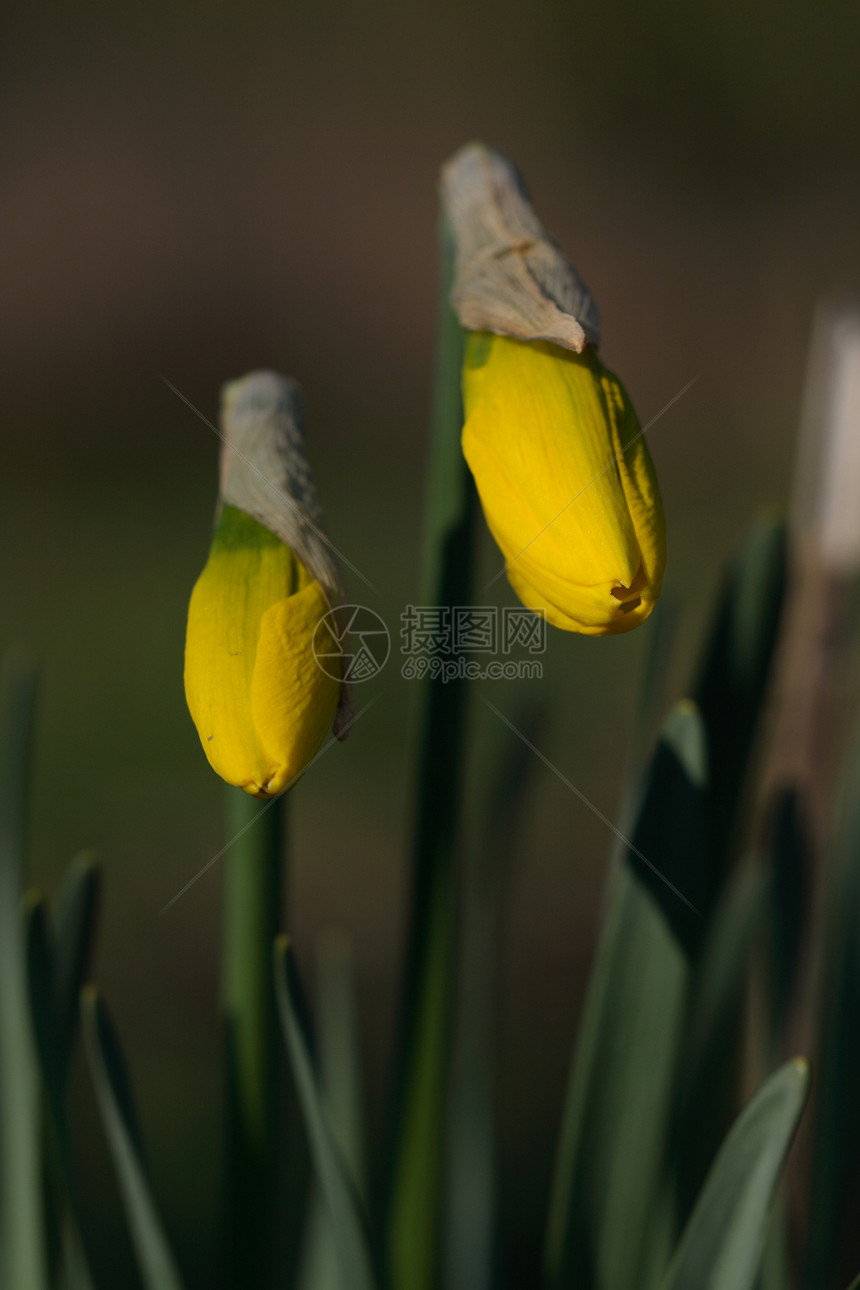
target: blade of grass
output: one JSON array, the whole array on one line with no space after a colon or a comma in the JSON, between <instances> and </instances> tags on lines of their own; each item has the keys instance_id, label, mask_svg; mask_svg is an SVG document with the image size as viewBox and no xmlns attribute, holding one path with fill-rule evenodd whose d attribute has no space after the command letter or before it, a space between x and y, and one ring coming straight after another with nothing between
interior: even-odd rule
<instances>
[{"instance_id":1,"label":"blade of grass","mask_svg":"<svg viewBox=\"0 0 860 1290\"><path fill-rule=\"evenodd\" d=\"M765 1240L767 1220L782 1168L808 1094L809 1072L806 1062L796 1058L779 1069L763 1086L739 1116L714 1163L663 1284L662 1290L750 1290L756 1281Z\"/></svg>"},{"instance_id":2,"label":"blade of grass","mask_svg":"<svg viewBox=\"0 0 860 1290\"><path fill-rule=\"evenodd\" d=\"M642 880L642 861L627 852L615 874L613 899L593 969L570 1076L559 1145L548 1227L545 1270L548 1286L626 1290L641 1283L641 1267L652 1262L648 1253L652 1217L663 1189L663 1156L689 971L687 955L660 907ZM698 837L706 774L702 725L694 704L682 703L669 715L648 781L633 845L662 872L680 874L685 864L692 874L698 861L693 848Z\"/></svg>"},{"instance_id":3,"label":"blade of grass","mask_svg":"<svg viewBox=\"0 0 860 1290\"><path fill-rule=\"evenodd\" d=\"M143 1159L142 1143L127 1070L117 1037L103 1004L95 988L88 985L82 992L81 1005L84 1041L99 1109L122 1195L138 1265L146 1290L181 1290L182 1282L173 1258L152 1198Z\"/></svg>"},{"instance_id":4,"label":"blade of grass","mask_svg":"<svg viewBox=\"0 0 860 1290\"><path fill-rule=\"evenodd\" d=\"M437 1279L441 1245L443 1144L452 1010L452 972L456 915L455 850L458 829L466 691L465 678L446 683L432 672L434 652L424 688L413 849L411 904L403 988L400 1004L394 1089L392 1144L387 1196L387 1257L397 1290L431 1290ZM448 228L441 229L441 268L437 366L425 546L422 603L442 607L471 604L475 502L473 485L460 450L462 333L448 301L454 253Z\"/></svg>"},{"instance_id":5,"label":"blade of grass","mask_svg":"<svg viewBox=\"0 0 860 1290\"><path fill-rule=\"evenodd\" d=\"M366 1224L356 1188L334 1134L328 1113L323 1103L308 1045L301 1022L304 1006L287 937L280 935L275 940L274 959L275 987L281 1026L305 1123L311 1155L320 1189L328 1208L334 1243L340 1266L342 1290L375 1290L376 1282Z\"/></svg>"},{"instance_id":6,"label":"blade of grass","mask_svg":"<svg viewBox=\"0 0 860 1290\"><path fill-rule=\"evenodd\" d=\"M41 1169L40 1084L28 1004L24 940L20 909L24 870L26 799L36 680L34 668L20 656L7 656L0 684L0 1285L40 1290L47 1285Z\"/></svg>"}]
</instances>

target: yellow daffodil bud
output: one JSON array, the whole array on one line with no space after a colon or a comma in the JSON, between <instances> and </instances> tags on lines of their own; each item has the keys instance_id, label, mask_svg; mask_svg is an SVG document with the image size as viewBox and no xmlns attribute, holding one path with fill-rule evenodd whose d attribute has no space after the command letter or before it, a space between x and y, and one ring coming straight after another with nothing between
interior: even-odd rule
<instances>
[{"instance_id":1,"label":"yellow daffodil bud","mask_svg":"<svg viewBox=\"0 0 860 1290\"><path fill-rule=\"evenodd\" d=\"M474 143L459 151L442 171L443 200L457 255L451 303L468 333L463 374L464 413L463 450L477 486L487 522L505 558L505 573L524 605L542 613L557 627L597 636L629 631L647 617L659 595L665 561L664 521L656 477L635 412L620 382L598 359L599 315L587 288L536 217L518 173L506 157Z\"/></svg>"},{"instance_id":2,"label":"yellow daffodil bud","mask_svg":"<svg viewBox=\"0 0 860 1290\"><path fill-rule=\"evenodd\" d=\"M256 520L231 506L222 509L208 560L192 594L187 626L185 683L188 706L210 764L225 780L259 796L274 796L298 776L317 751L335 716L341 685L317 665L313 647L314 633L329 608L320 584L311 578L296 555Z\"/></svg>"},{"instance_id":3,"label":"yellow daffodil bud","mask_svg":"<svg viewBox=\"0 0 860 1290\"><path fill-rule=\"evenodd\" d=\"M185 662L185 687L188 706L210 765L224 779L259 797L272 797L294 782L316 753L334 720L336 733L343 734L343 685L317 663L317 654L337 655L339 643L326 625L330 607L341 602L339 572L326 537L303 449L298 387L273 373L256 373L224 388L222 407L221 505L208 561L193 590L188 615Z\"/></svg>"},{"instance_id":4,"label":"yellow daffodil bud","mask_svg":"<svg viewBox=\"0 0 860 1290\"><path fill-rule=\"evenodd\" d=\"M487 523L506 560L506 574L524 605L543 612L555 626L596 636L629 631L648 616L659 594L665 556L662 513L656 478L637 418L619 380L603 366L592 348L578 354L544 342L527 342L487 333L469 334L463 377L465 416L462 448L477 485Z\"/></svg>"}]
</instances>

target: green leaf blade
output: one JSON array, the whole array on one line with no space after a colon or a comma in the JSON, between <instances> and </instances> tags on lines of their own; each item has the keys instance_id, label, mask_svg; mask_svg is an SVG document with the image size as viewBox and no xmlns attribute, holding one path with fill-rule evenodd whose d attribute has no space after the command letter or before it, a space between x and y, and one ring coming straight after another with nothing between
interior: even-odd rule
<instances>
[{"instance_id":1,"label":"green leaf blade","mask_svg":"<svg viewBox=\"0 0 860 1290\"><path fill-rule=\"evenodd\" d=\"M713 911L693 976L680 1055L670 1150L673 1166L677 1221L682 1225L688 1219L711 1165L734 1120L737 1109L736 1075L742 1044L748 967L751 951L766 929L772 886L771 878L754 867L738 870L727 883Z\"/></svg>"},{"instance_id":2,"label":"green leaf blade","mask_svg":"<svg viewBox=\"0 0 860 1290\"><path fill-rule=\"evenodd\" d=\"M786 532L783 523L764 517L753 525L730 568L694 691L707 732L710 769L706 824L707 858L703 880L702 911L707 918L729 872L759 718L765 702L784 604L786 583Z\"/></svg>"},{"instance_id":3,"label":"green leaf blade","mask_svg":"<svg viewBox=\"0 0 860 1290\"><path fill-rule=\"evenodd\" d=\"M322 1099L307 1042L302 1027L303 1000L286 936L276 938L274 954L275 984L281 1028L292 1068L318 1184L328 1209L335 1246L340 1265L342 1290L376 1290L376 1281L365 1219L355 1186L338 1144Z\"/></svg>"},{"instance_id":4,"label":"green leaf blade","mask_svg":"<svg viewBox=\"0 0 860 1290\"><path fill-rule=\"evenodd\" d=\"M152 1197L143 1160L141 1140L127 1072L118 1041L107 1013L95 989L86 987L81 1002L84 1039L97 1100L124 1203L138 1265L146 1290L182 1290L182 1282L167 1241Z\"/></svg>"},{"instance_id":5,"label":"green leaf blade","mask_svg":"<svg viewBox=\"0 0 860 1290\"><path fill-rule=\"evenodd\" d=\"M756 1281L766 1235L766 1225L779 1177L808 1095L809 1069L804 1059L795 1059L785 1064L768 1080L740 1114L714 1162L662 1286L662 1290L751 1290Z\"/></svg>"},{"instance_id":6,"label":"green leaf blade","mask_svg":"<svg viewBox=\"0 0 860 1290\"><path fill-rule=\"evenodd\" d=\"M819 1055L816 1085L815 1130L811 1191L816 1200L810 1214L804 1285L812 1290L832 1282L837 1273L842 1244L848 1232L856 1226L853 1199L860 1184L860 1105L856 1094L860 1077L860 1032L855 1021L860 1012L860 792L860 737L856 736L842 788L839 828L827 859L825 878L826 939L819 947L823 966L819 1000Z\"/></svg>"},{"instance_id":7,"label":"green leaf blade","mask_svg":"<svg viewBox=\"0 0 860 1290\"><path fill-rule=\"evenodd\" d=\"M317 950L316 994L321 1085L329 1112L331 1128L362 1204L366 1205L365 1160L358 1028L351 949L346 938L334 933L326 933L320 940ZM341 1290L340 1266L335 1249L329 1209L316 1185L306 1226L299 1290Z\"/></svg>"},{"instance_id":8,"label":"green leaf blade","mask_svg":"<svg viewBox=\"0 0 860 1290\"><path fill-rule=\"evenodd\" d=\"M684 701L671 712L647 778L632 849L627 849L615 878L614 896L593 970L570 1077L560 1138L548 1227L545 1263L548 1286L625 1290L641 1281L642 1266L662 1270L667 1190L664 1157L690 972L688 950L697 917L682 898L697 864L706 777L702 723L695 705Z\"/></svg>"},{"instance_id":9,"label":"green leaf blade","mask_svg":"<svg viewBox=\"0 0 860 1290\"><path fill-rule=\"evenodd\" d=\"M34 1037L29 1008L25 940L19 906L24 882L25 829L30 743L36 692L36 672L25 658L11 654L4 662L0 692L0 1127L0 1285L40 1290L47 1285L41 1167L42 1143L40 1116L41 1090Z\"/></svg>"},{"instance_id":10,"label":"green leaf blade","mask_svg":"<svg viewBox=\"0 0 860 1290\"><path fill-rule=\"evenodd\" d=\"M56 921L56 941L54 1002L57 1049L61 1087L65 1085L70 1067L80 1019L80 998L83 987L88 982L94 955L94 948L101 897L102 878L100 866L91 854L84 852L74 858L64 883L59 902Z\"/></svg>"}]
</instances>

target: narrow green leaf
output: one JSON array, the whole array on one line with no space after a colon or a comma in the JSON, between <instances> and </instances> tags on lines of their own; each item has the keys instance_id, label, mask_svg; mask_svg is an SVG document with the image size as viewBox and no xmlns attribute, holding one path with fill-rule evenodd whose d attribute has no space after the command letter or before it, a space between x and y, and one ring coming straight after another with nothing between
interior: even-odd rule
<instances>
[{"instance_id":1,"label":"narrow green leaf","mask_svg":"<svg viewBox=\"0 0 860 1290\"><path fill-rule=\"evenodd\" d=\"M789 1022L801 957L805 944L805 924L810 904L811 844L806 802L801 790L793 787L784 789L777 794L771 806L769 834L772 877L772 969L771 973L775 1037L779 1037Z\"/></svg>"},{"instance_id":2,"label":"narrow green leaf","mask_svg":"<svg viewBox=\"0 0 860 1290\"><path fill-rule=\"evenodd\" d=\"M320 938L317 955L318 1007L317 1033L321 1082L335 1137L359 1194L364 1203L366 1178L358 1025L351 949L346 938L331 931Z\"/></svg>"},{"instance_id":3,"label":"narrow green leaf","mask_svg":"<svg viewBox=\"0 0 860 1290\"><path fill-rule=\"evenodd\" d=\"M61 1088L65 1086L72 1058L80 1017L80 994L89 977L94 955L94 944L101 894L101 869L91 853L82 853L74 858L65 879L58 904L56 923L56 955L54 997L56 1040Z\"/></svg>"},{"instance_id":4,"label":"narrow green leaf","mask_svg":"<svg viewBox=\"0 0 860 1290\"><path fill-rule=\"evenodd\" d=\"M708 769L705 733L699 712L690 700L682 700L670 710L649 768L628 860L644 888L650 892L681 946L693 958L700 946L705 930L701 907L705 888L703 864L704 844L704 802L706 797Z\"/></svg>"},{"instance_id":5,"label":"narrow green leaf","mask_svg":"<svg viewBox=\"0 0 860 1290\"><path fill-rule=\"evenodd\" d=\"M31 891L24 896L23 906L24 936L31 1020L38 1054L49 1098L56 1110L56 1095L60 1087L54 1004L54 993L56 962L56 948L45 899L39 892Z\"/></svg>"},{"instance_id":6,"label":"narrow green leaf","mask_svg":"<svg viewBox=\"0 0 860 1290\"><path fill-rule=\"evenodd\" d=\"M505 741L501 753L497 752L497 725L493 721L492 732L494 760L491 767L481 819L481 833L475 845L477 851L476 882L479 889L489 898L497 898L507 876L517 857L525 807L529 788L539 764L530 745L539 745L547 722L547 703L530 700L521 704L513 723L521 737Z\"/></svg>"},{"instance_id":7,"label":"narrow green leaf","mask_svg":"<svg viewBox=\"0 0 860 1290\"><path fill-rule=\"evenodd\" d=\"M46 904L40 894L31 891L24 899L25 937L30 1011L46 1096L45 1113L43 1122L44 1144L43 1152L48 1198L47 1212L51 1220L48 1233L55 1262L61 1262L72 1285L88 1285L90 1280L84 1248L81 1204L72 1163L67 1121L65 1087L69 1055L61 1050L57 1006L57 947Z\"/></svg>"},{"instance_id":8,"label":"narrow green leaf","mask_svg":"<svg viewBox=\"0 0 860 1290\"><path fill-rule=\"evenodd\" d=\"M641 684L632 743L633 763L638 767L646 764L651 744L667 707L666 688L673 648L677 633L680 610L678 601L668 592L664 590L649 619Z\"/></svg>"},{"instance_id":9,"label":"narrow green leaf","mask_svg":"<svg viewBox=\"0 0 860 1290\"><path fill-rule=\"evenodd\" d=\"M782 1168L807 1098L810 1073L806 1061L797 1058L781 1067L763 1086L739 1116L715 1160L663 1284L663 1290L750 1290L756 1281L766 1234L766 1224Z\"/></svg>"},{"instance_id":10,"label":"narrow green leaf","mask_svg":"<svg viewBox=\"0 0 860 1290\"><path fill-rule=\"evenodd\" d=\"M745 1004L746 970L755 936L764 931L772 888L771 877L752 867L736 874L727 885L713 913L707 937L696 965L684 1026L670 1147L675 1177L678 1222L685 1224L714 1158L733 1121L736 1111L735 1090Z\"/></svg>"},{"instance_id":11,"label":"narrow green leaf","mask_svg":"<svg viewBox=\"0 0 860 1290\"><path fill-rule=\"evenodd\" d=\"M275 942L274 960L275 984L281 1026L303 1114L312 1159L321 1193L327 1205L332 1227L333 1238L340 1265L342 1290L374 1290L376 1283L365 1219L355 1185L338 1144L322 1099L308 1045L300 1019L304 1010L302 997L287 937L279 936Z\"/></svg>"},{"instance_id":12,"label":"narrow green leaf","mask_svg":"<svg viewBox=\"0 0 860 1290\"><path fill-rule=\"evenodd\" d=\"M707 857L700 900L706 921L729 870L732 850L759 718L765 699L782 611L785 589L786 541L784 525L765 517L754 525L730 569L694 692L707 732L710 784L707 802L706 829Z\"/></svg>"},{"instance_id":13,"label":"narrow green leaf","mask_svg":"<svg viewBox=\"0 0 860 1290\"><path fill-rule=\"evenodd\" d=\"M693 992L691 996L682 1059L682 1082L692 1084L713 1059L715 1050L725 1044L743 985L747 956L756 932L763 924L771 887L770 877L757 868L750 868L737 875L726 889L713 919L697 970Z\"/></svg>"},{"instance_id":14,"label":"narrow green leaf","mask_svg":"<svg viewBox=\"0 0 860 1290\"><path fill-rule=\"evenodd\" d=\"M784 1178L778 1187L767 1227L759 1274L756 1284L756 1290L791 1290L794 1283L790 1270L791 1256L790 1227Z\"/></svg>"},{"instance_id":15,"label":"narrow green leaf","mask_svg":"<svg viewBox=\"0 0 860 1290\"><path fill-rule=\"evenodd\" d=\"M94 1290L94 1285L78 1234L73 1224L68 1220L63 1223L61 1236L62 1248L62 1290Z\"/></svg>"},{"instance_id":16,"label":"narrow green leaf","mask_svg":"<svg viewBox=\"0 0 860 1290\"><path fill-rule=\"evenodd\" d=\"M34 668L20 656L10 656L5 660L0 688L0 1285L40 1290L47 1284L41 1168L41 1090L28 1002L24 936L20 915L20 901L24 881L25 825L30 742L36 683Z\"/></svg>"},{"instance_id":17,"label":"narrow green leaf","mask_svg":"<svg viewBox=\"0 0 860 1290\"><path fill-rule=\"evenodd\" d=\"M842 1242L857 1223L853 1202L860 1181L860 1104L857 1093L860 1076L860 1028L853 1022L860 1014L860 734L858 730L841 793L841 815L834 844L828 851L822 876L824 915L821 921L822 940L816 949L822 963L820 999L820 1055L816 1083L815 1130L811 1190L816 1202L811 1208L804 1285L810 1290L833 1283Z\"/></svg>"},{"instance_id":18,"label":"narrow green leaf","mask_svg":"<svg viewBox=\"0 0 860 1290\"><path fill-rule=\"evenodd\" d=\"M366 1204L363 1119L357 1020L351 951L345 937L329 932L321 938L317 948L316 967L317 1028L321 1087L329 1113L331 1129L362 1204ZM340 1290L341 1278L328 1209L317 1185L313 1192L311 1209L306 1228L306 1239L300 1283L302 1290Z\"/></svg>"},{"instance_id":19,"label":"narrow green leaf","mask_svg":"<svg viewBox=\"0 0 860 1290\"><path fill-rule=\"evenodd\" d=\"M641 1270L658 1262L649 1252L652 1241L663 1240L665 1224L655 1220L665 1193L663 1159L690 967L682 939L689 939L696 914L688 907L685 875L695 874L705 773L700 719L694 705L683 702L670 714L647 781L632 850L624 849L609 914L595 961L571 1072L558 1151L547 1238L546 1269L549 1286L625 1290L642 1285Z\"/></svg>"},{"instance_id":20,"label":"narrow green leaf","mask_svg":"<svg viewBox=\"0 0 860 1290\"><path fill-rule=\"evenodd\" d=\"M141 1138L126 1067L113 1026L95 988L87 985L82 993L81 1004L84 1040L97 1100L124 1203L138 1265L146 1290L181 1290L182 1283L152 1198L143 1159Z\"/></svg>"},{"instance_id":21,"label":"narrow green leaf","mask_svg":"<svg viewBox=\"0 0 860 1290\"><path fill-rule=\"evenodd\" d=\"M620 875L608 951L611 957L603 1002L605 1009L586 1088L579 1090L577 1074L573 1080L574 1098L582 1097L582 1119L571 1146L575 1147L563 1240L558 1256L556 1285L593 1285L610 1290L624 1290L644 1261L669 1117L675 1060L680 1034L688 972L686 960L651 898L628 870ZM562 1138L570 1134L573 1126L566 1119Z\"/></svg>"},{"instance_id":22,"label":"narrow green leaf","mask_svg":"<svg viewBox=\"0 0 860 1290\"><path fill-rule=\"evenodd\" d=\"M658 1287L670 1263L677 1241L678 1227L676 1206L671 1177L668 1172L660 1181L649 1220L648 1238L645 1244L642 1268L637 1283L637 1290Z\"/></svg>"}]
</instances>

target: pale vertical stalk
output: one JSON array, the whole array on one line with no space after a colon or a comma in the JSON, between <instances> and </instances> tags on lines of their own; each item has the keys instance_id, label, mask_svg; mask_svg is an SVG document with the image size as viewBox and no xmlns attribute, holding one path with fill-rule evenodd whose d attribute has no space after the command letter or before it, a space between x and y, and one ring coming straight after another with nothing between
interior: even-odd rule
<instances>
[{"instance_id":1,"label":"pale vertical stalk","mask_svg":"<svg viewBox=\"0 0 860 1290\"><path fill-rule=\"evenodd\" d=\"M276 1194L275 1084L276 1057L274 984L271 971L272 945L279 930L286 820L286 795L264 804L232 786L227 793L227 836L237 839L225 854L222 969L223 1004L226 1027L227 1097L227 1132L225 1218L226 1257L225 1278L227 1287L269 1287L274 1273L271 1242Z\"/></svg>"},{"instance_id":2,"label":"pale vertical stalk","mask_svg":"<svg viewBox=\"0 0 860 1290\"><path fill-rule=\"evenodd\" d=\"M775 666L770 726L764 759L761 798L765 810L779 789L795 789L810 824L809 872L804 883L813 897L804 946L799 951L799 995L792 1010L788 1042L791 1052L811 1052L821 1023L817 1015L822 976L821 950L829 954L827 887L833 877L822 870L827 828L847 732L857 708L857 688L848 651L860 572L860 307L843 299L823 301L816 312L806 378L790 523L790 589ZM753 976L748 1013L746 1084L756 1083L773 1054L762 1051L763 1018L768 1007L760 975ZM805 1227L806 1178L812 1168L810 1128L802 1125L794 1152L789 1205L800 1231Z\"/></svg>"},{"instance_id":3,"label":"pale vertical stalk","mask_svg":"<svg viewBox=\"0 0 860 1290\"><path fill-rule=\"evenodd\" d=\"M445 1112L450 1046L456 893L455 864L466 709L466 680L444 682L430 675L424 686L414 833L411 912L400 1020L400 1044L396 1077L395 1138L389 1202L388 1255L392 1283L400 1290L428 1290L437 1282L441 1242L441 1200ZM471 604L475 500L471 479L461 453L462 406L461 397L462 331L449 303L454 248L446 222L441 231L441 268L436 380L424 557L423 604L443 607Z\"/></svg>"},{"instance_id":4,"label":"pale vertical stalk","mask_svg":"<svg viewBox=\"0 0 860 1290\"><path fill-rule=\"evenodd\" d=\"M787 781L806 789L819 831L826 812L846 725L838 664L843 662L844 633L860 568L860 308L843 302L828 301L819 306L813 330L800 431L791 518L792 591L786 612L775 682L771 737L765 771L766 788Z\"/></svg>"},{"instance_id":5,"label":"pale vertical stalk","mask_svg":"<svg viewBox=\"0 0 860 1290\"><path fill-rule=\"evenodd\" d=\"M857 683L847 672L849 635L860 574L860 308L833 299L818 306L813 329L801 420L790 523L790 582L775 665L769 728L765 750L760 797L766 809L776 790L796 788L806 808L811 829L811 857L813 870L821 850L846 736L857 701ZM794 1039L805 1052L808 1025L802 1025Z\"/></svg>"}]
</instances>

